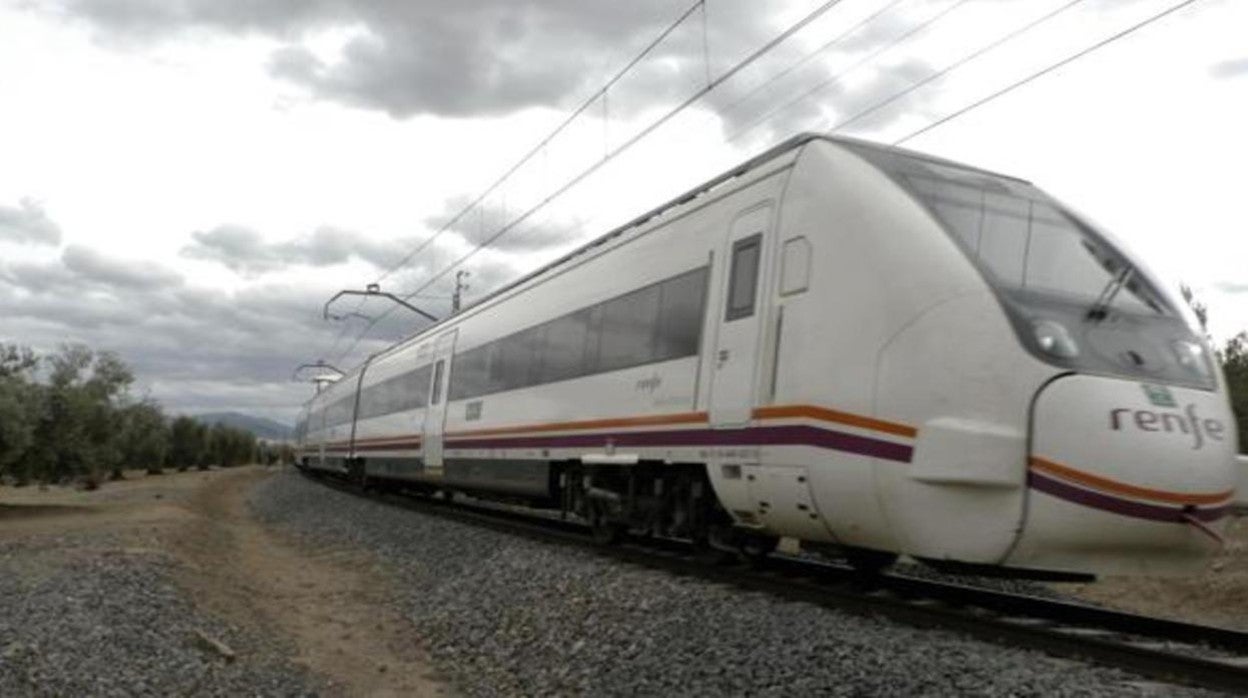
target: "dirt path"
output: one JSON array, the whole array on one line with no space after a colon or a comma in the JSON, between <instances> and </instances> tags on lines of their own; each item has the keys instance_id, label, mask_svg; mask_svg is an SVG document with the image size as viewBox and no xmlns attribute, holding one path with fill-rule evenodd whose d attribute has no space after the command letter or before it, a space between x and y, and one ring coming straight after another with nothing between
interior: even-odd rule
<instances>
[{"instance_id":1,"label":"dirt path","mask_svg":"<svg viewBox=\"0 0 1248 698\"><path fill-rule=\"evenodd\" d=\"M241 468L236 470L175 474L110 483L98 492L76 492L69 490L0 490L0 537L36 535L86 529L115 533L139 548L157 547L173 554L180 563L176 579L200 608L237 626L256 627L279 640L271 649L284 646L294 649L294 659L327 680L335 692L350 696L447 696L420 655L415 628L392 608L389 580L374 561L341 551L314 552L265 527L247 511L246 493L273 472L259 468Z\"/></svg>"}]
</instances>

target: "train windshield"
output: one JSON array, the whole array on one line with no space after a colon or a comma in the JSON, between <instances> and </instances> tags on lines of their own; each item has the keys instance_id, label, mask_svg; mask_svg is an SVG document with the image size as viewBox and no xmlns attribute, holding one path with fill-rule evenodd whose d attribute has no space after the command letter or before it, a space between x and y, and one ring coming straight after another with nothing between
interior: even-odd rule
<instances>
[{"instance_id":1,"label":"train windshield","mask_svg":"<svg viewBox=\"0 0 1248 698\"><path fill-rule=\"evenodd\" d=\"M933 168L933 174L906 174L911 191L924 201L959 240L967 252L984 267L998 286L1083 298L1092 302L1107 296L1119 278L1123 278L1121 293L1114 293L1108 301L1134 312L1168 314L1166 304L1141 276L1129 272L1130 264L1115 251L1092 236L1089 231L1047 200L1037 189L980 177L973 179L953 176L952 168Z\"/></svg>"},{"instance_id":2,"label":"train windshield","mask_svg":"<svg viewBox=\"0 0 1248 698\"><path fill-rule=\"evenodd\" d=\"M851 143L850 147L875 165L925 205L998 292L1024 342L1038 357L1055 364L1102 373L1179 383L1204 388L1213 388L1212 366L1206 349L1183 317L1148 278L1133 266L1128 258L1100 234L1068 212L1040 190L1021 180L869 146Z\"/></svg>"}]
</instances>

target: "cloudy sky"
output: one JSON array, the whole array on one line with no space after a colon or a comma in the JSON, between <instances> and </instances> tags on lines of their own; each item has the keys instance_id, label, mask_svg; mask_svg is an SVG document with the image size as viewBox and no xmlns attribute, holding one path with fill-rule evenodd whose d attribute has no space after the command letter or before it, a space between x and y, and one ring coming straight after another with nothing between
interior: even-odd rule
<instances>
[{"instance_id":1,"label":"cloudy sky","mask_svg":"<svg viewBox=\"0 0 1248 698\"><path fill-rule=\"evenodd\" d=\"M321 320L321 306L335 291L380 280L385 289L404 293L429 285L412 301L441 314L448 302L451 264L461 257L475 296L799 130L832 130L889 143L1178 3L1173 0L841 0L543 208L522 214L824 3L708 0L478 205L458 214L691 6L687 0L616 2L480 0L0 0L0 340L48 349L69 340L118 351L136 370L142 387L175 411L238 410L289 421L311 388L290 380L293 367L322 357L343 367L419 327L419 319L376 302L340 301L337 322ZM906 141L906 146L1029 178L1112 230L1171 283L1187 282L1209 306L1215 338L1248 328L1248 226L1241 164L1248 160L1248 2L1199 0L1149 26L983 106ZM478 254L474 246L509 224L511 229ZM362 342L355 335L381 317Z\"/></svg>"}]
</instances>

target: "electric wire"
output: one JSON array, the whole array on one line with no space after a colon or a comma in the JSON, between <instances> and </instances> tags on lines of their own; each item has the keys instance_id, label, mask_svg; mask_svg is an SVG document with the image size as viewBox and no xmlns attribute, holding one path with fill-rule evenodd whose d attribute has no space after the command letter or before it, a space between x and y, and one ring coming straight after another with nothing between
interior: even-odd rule
<instances>
[{"instance_id":1,"label":"electric wire","mask_svg":"<svg viewBox=\"0 0 1248 698\"><path fill-rule=\"evenodd\" d=\"M832 0L818 8L800 22L745 59L636 135L622 146L566 183L533 207L437 273L404 298L409 298L427 288L528 218L537 210L590 175L611 159L736 73L838 2ZM1189 6L1198 0L1183 0L1175 4L998 90L924 126L892 143L899 145L968 113ZM1082 0L1074 0L1028 23L898 92L858 112L829 129L834 131L884 107L994 50L1078 4ZM842 72L768 114L772 115L809 97L848 71ZM877 56L962 4L958 2L873 55ZM392 311L393 307L374 320L340 358L350 354L376 323ZM729 143L764 120L758 118L746 128L738 131L728 139ZM799 64L809 60L810 53ZM862 64L857 62L850 70Z\"/></svg>"},{"instance_id":2,"label":"electric wire","mask_svg":"<svg viewBox=\"0 0 1248 698\"><path fill-rule=\"evenodd\" d=\"M443 268L409 294L402 296L405 300L428 288L456 268L511 230L522 223L550 202L581 182L707 94L740 72L819 17L845 0L827 0L744 58L638 132L592 165L565 182L544 198L451 263ZM391 307L373 320L339 358L349 356L373 327L395 310Z\"/></svg>"},{"instance_id":3,"label":"electric wire","mask_svg":"<svg viewBox=\"0 0 1248 698\"><path fill-rule=\"evenodd\" d=\"M475 208L517 171L526 164L600 98L604 97L610 89L698 9L706 0L699 0L693 3L600 88L588 97L557 126L500 176L495 179L481 194L463 208L437 231L380 276L377 284L407 264L441 235L450 229L470 211Z\"/></svg>"},{"instance_id":4,"label":"electric wire","mask_svg":"<svg viewBox=\"0 0 1248 698\"><path fill-rule=\"evenodd\" d=\"M825 52L876 19L907 0L892 0L878 10L813 50L805 54L799 59L782 70L769 76L743 95L718 110L720 115L731 113L756 95L768 88L774 87L777 83L821 54Z\"/></svg>"},{"instance_id":5,"label":"electric wire","mask_svg":"<svg viewBox=\"0 0 1248 698\"><path fill-rule=\"evenodd\" d=\"M1033 20L980 48L938 71L914 83L910 86L862 110L826 129L829 132L841 129L869 114L873 113L907 96L917 90L971 62L1039 26L1081 3L1084 0L1073 0Z\"/></svg>"},{"instance_id":6,"label":"electric wire","mask_svg":"<svg viewBox=\"0 0 1248 698\"><path fill-rule=\"evenodd\" d=\"M947 115L893 142L892 145L899 145L993 101L1037 79L1042 77L1133 33L1198 1L1196 0L1184 0L1071 55L1056 63L1052 64Z\"/></svg>"},{"instance_id":7,"label":"electric wire","mask_svg":"<svg viewBox=\"0 0 1248 698\"><path fill-rule=\"evenodd\" d=\"M466 215L484 201L512 175L531 160L600 98L605 98L607 91L660 44L698 9L702 9L704 28L703 51L709 77L709 49L705 35L705 0L696 0L597 90L589 96L561 122L475 198L461 209L450 219L417 245L398 262L384 270L372 283L379 284L404 266L426 249L444 233L451 229ZM349 328L346 324L323 355L332 355L341 343ZM363 297L356 304L353 312L359 312L367 301L367 297ZM373 322L366 327L362 334L366 334L377 323ZM339 361L355 347L358 341L339 357Z\"/></svg>"},{"instance_id":8,"label":"electric wire","mask_svg":"<svg viewBox=\"0 0 1248 698\"><path fill-rule=\"evenodd\" d=\"M900 36L887 44L869 53L845 68L818 83L796 97L760 115L726 138L727 142L733 142L741 135L753 129L758 125L767 121L776 114L784 111L808 99L817 93L838 82L846 75L867 64L888 51L902 44L936 24L961 7L967 4L970 0L959 0L944 8L931 17L908 30Z\"/></svg>"}]
</instances>

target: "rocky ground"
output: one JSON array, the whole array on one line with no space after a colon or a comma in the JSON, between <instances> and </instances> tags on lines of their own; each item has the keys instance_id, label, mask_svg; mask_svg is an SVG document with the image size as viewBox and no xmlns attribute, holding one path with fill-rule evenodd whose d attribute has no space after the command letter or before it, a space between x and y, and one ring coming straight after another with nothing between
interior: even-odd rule
<instances>
[{"instance_id":1,"label":"rocky ground","mask_svg":"<svg viewBox=\"0 0 1248 698\"><path fill-rule=\"evenodd\" d=\"M263 650L270 638L197 611L173 582L175 561L168 555L152 550L130 548L113 536L86 533L0 542L0 696L314 695L319 686L305 671Z\"/></svg>"},{"instance_id":2,"label":"rocky ground","mask_svg":"<svg viewBox=\"0 0 1248 698\"><path fill-rule=\"evenodd\" d=\"M166 696L437 695L445 693L412 640L412 627L396 613L386 613L387 577L348 551L308 550L266 530L245 510L245 494L274 473L259 467L145 477L138 475L91 493L62 488L0 490L0 696Z\"/></svg>"},{"instance_id":3,"label":"rocky ground","mask_svg":"<svg viewBox=\"0 0 1248 698\"><path fill-rule=\"evenodd\" d=\"M344 695L348 696L527 695L996 695L1117 696L1198 694L1118 672L974 641L949 633L923 631L613 562L592 552L551 545L449 521L340 492L286 470L242 469L133 478L89 493L63 489L0 489L0 696Z\"/></svg>"},{"instance_id":4,"label":"rocky ground","mask_svg":"<svg viewBox=\"0 0 1248 698\"><path fill-rule=\"evenodd\" d=\"M364 551L384 559L400 593L390 601L411 621L434 664L465 694L479 696L553 694L604 695L951 695L1140 695L1159 690L1166 695L1181 694L1181 688L1149 686L1123 673L973 641L953 634L917 630L878 620L866 619L614 562L588 552L539 543L364 500L289 474L262 483L252 495L252 507L261 519L300 536L306 545Z\"/></svg>"}]
</instances>

